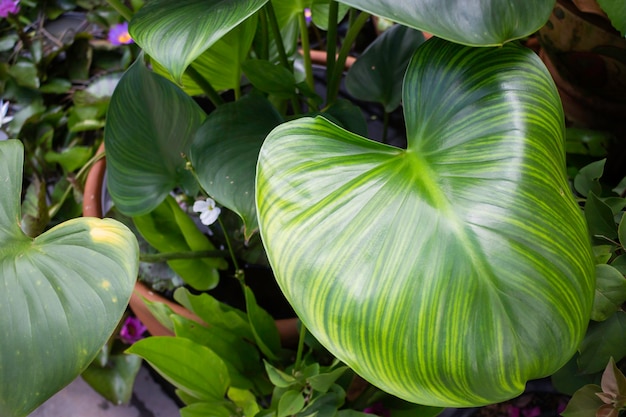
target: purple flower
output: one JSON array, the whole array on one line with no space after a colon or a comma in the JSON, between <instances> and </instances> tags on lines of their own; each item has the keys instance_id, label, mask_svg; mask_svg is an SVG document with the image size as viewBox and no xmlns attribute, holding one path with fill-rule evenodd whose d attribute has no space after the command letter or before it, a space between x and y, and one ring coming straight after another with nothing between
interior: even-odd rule
<instances>
[{"instance_id":1,"label":"purple flower","mask_svg":"<svg viewBox=\"0 0 626 417\"><path fill-rule=\"evenodd\" d=\"M13 14L13 15L17 14L20 10L19 4L19 0L0 0L0 17L5 18L7 18L9 14Z\"/></svg>"},{"instance_id":2,"label":"purple flower","mask_svg":"<svg viewBox=\"0 0 626 417\"><path fill-rule=\"evenodd\" d=\"M129 44L134 42L129 33L128 26L128 21L123 23L114 25L110 28L108 35L108 41L113 45L118 46L124 44Z\"/></svg>"},{"instance_id":3,"label":"purple flower","mask_svg":"<svg viewBox=\"0 0 626 417\"><path fill-rule=\"evenodd\" d=\"M537 417L541 415L541 408L537 406L534 407L529 409L527 409L523 410L522 413L524 417Z\"/></svg>"},{"instance_id":4,"label":"purple flower","mask_svg":"<svg viewBox=\"0 0 626 417\"><path fill-rule=\"evenodd\" d=\"M132 344L143 338L143 334L147 329L139 319L134 317L129 316L125 321L120 332L120 336L123 342L128 344Z\"/></svg>"},{"instance_id":5,"label":"purple flower","mask_svg":"<svg viewBox=\"0 0 626 417\"><path fill-rule=\"evenodd\" d=\"M310 8L305 8L304 11L305 20L308 26L311 22L312 18L312 13Z\"/></svg>"},{"instance_id":6,"label":"purple flower","mask_svg":"<svg viewBox=\"0 0 626 417\"><path fill-rule=\"evenodd\" d=\"M381 402L377 402L368 407L363 410L364 413L377 415L381 417L390 417L391 415L390 411L384 407L382 403Z\"/></svg>"}]
</instances>

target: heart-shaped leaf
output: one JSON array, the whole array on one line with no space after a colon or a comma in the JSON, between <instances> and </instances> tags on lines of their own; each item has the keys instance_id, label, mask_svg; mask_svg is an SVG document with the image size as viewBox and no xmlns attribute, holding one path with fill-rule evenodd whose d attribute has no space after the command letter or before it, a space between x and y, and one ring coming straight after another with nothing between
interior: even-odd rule
<instances>
[{"instance_id":1,"label":"heart-shaped leaf","mask_svg":"<svg viewBox=\"0 0 626 417\"><path fill-rule=\"evenodd\" d=\"M189 171L185 169L186 161L180 154L187 154L195 133L205 118L205 113L193 100L172 82L148 70L140 57L128 70L117 85L109 106L105 131L105 140L107 156L107 183L111 196L119 210L126 215L133 216L148 213L159 205L176 185L181 185L188 190L198 189L195 180Z\"/></svg>"},{"instance_id":2,"label":"heart-shaped leaf","mask_svg":"<svg viewBox=\"0 0 626 417\"><path fill-rule=\"evenodd\" d=\"M497 48L469 48L434 38L419 47L406 73L403 98L409 147L405 150L370 141L344 130L320 117L299 119L279 126L267 136L258 160L256 199L261 234L278 283L300 318L322 344L373 384L408 401L437 406L473 406L501 401L521 394L528 379L543 377L556 371L572 356L587 327L594 293L594 262L582 214L570 193L565 173L563 113L551 76L531 50L514 45Z\"/></svg>"},{"instance_id":3,"label":"heart-shaped leaf","mask_svg":"<svg viewBox=\"0 0 626 417\"><path fill-rule=\"evenodd\" d=\"M239 85L241 81L241 65L248 55L250 50L257 26L257 19L251 18L243 22L220 39L190 64L216 91L231 89ZM182 78L182 88L189 95L199 95L205 93L189 75L185 74ZM176 79L169 74L168 70L156 61L152 60L152 67L155 72L177 83Z\"/></svg>"},{"instance_id":4,"label":"heart-shaped leaf","mask_svg":"<svg viewBox=\"0 0 626 417\"><path fill-rule=\"evenodd\" d=\"M416 29L427 31L438 37L462 44L477 46L494 46L532 34L546 23L555 3L555 0L468 0L461 2L457 0L420 0L408 1L386 0L337 0L343 3Z\"/></svg>"},{"instance_id":5,"label":"heart-shaped leaf","mask_svg":"<svg viewBox=\"0 0 626 417\"><path fill-rule=\"evenodd\" d=\"M190 157L202 186L213 198L236 213L243 219L245 228L245 238L249 239L252 234L258 228L254 196L254 184L258 154L265 136L282 121L281 116L264 97L250 95L235 102L221 106L210 114L206 121L198 131L190 152Z\"/></svg>"},{"instance_id":6,"label":"heart-shaped leaf","mask_svg":"<svg viewBox=\"0 0 626 417\"><path fill-rule=\"evenodd\" d=\"M149 2L137 12L130 23L129 30L132 37L148 54L162 64L175 79L180 81L187 66L223 36L261 8L269 0L249 0L243 1L221 0L179 0L174 2L169 0L154 0Z\"/></svg>"},{"instance_id":7,"label":"heart-shaped leaf","mask_svg":"<svg viewBox=\"0 0 626 417\"><path fill-rule=\"evenodd\" d=\"M0 415L12 417L24 416L74 379L88 366L111 335L126 308L137 275L138 249L134 235L121 223L108 219L82 218L64 222L33 239L25 235L20 228L20 195L22 191L23 146L18 140L0 142L0 220L0 313Z\"/></svg>"}]
</instances>

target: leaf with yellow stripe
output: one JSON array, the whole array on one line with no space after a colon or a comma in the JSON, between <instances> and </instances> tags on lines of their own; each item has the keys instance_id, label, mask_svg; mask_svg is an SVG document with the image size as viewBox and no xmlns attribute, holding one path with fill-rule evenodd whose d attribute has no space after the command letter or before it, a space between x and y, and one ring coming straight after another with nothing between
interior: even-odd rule
<instances>
[{"instance_id":1,"label":"leaf with yellow stripe","mask_svg":"<svg viewBox=\"0 0 626 417\"><path fill-rule=\"evenodd\" d=\"M471 48L434 38L417 49L406 74L402 92L409 147L400 150L350 133L320 117L299 119L274 128L262 147L258 164L256 198L261 234L279 285L306 326L324 346L373 384L408 401L435 406L476 406L505 400L521 394L527 380L547 376L559 369L574 353L587 327L594 294L594 261L583 218L570 193L565 173L563 116L559 97L548 72L532 51L512 44L501 48Z\"/></svg>"}]
</instances>

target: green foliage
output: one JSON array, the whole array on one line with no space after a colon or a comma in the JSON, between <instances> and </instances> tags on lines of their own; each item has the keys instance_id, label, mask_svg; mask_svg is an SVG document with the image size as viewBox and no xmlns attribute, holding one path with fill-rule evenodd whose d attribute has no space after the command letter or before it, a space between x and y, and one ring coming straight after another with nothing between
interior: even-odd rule
<instances>
[{"instance_id":1,"label":"green foliage","mask_svg":"<svg viewBox=\"0 0 626 417\"><path fill-rule=\"evenodd\" d=\"M137 271L137 244L129 230L117 221L88 218L69 220L33 238L23 233L19 226L24 152L23 145L18 140L0 141L0 194L4 196L0 203L0 259L3 290L0 295L0 304L3 308L3 319L0 324L0 380L12 382L0 384L0 415L12 417L25 416L80 374L89 364L108 339L124 312L131 294Z\"/></svg>"}]
</instances>

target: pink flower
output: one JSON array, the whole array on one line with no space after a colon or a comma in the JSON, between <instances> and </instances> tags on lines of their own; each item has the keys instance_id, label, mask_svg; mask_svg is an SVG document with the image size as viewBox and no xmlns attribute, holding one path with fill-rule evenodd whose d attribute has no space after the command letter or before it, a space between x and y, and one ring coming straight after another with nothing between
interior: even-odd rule
<instances>
[{"instance_id":1,"label":"pink flower","mask_svg":"<svg viewBox=\"0 0 626 417\"><path fill-rule=\"evenodd\" d=\"M391 415L390 411L384 407L382 403L378 402L377 402L368 407L363 410L364 413L377 415L381 417L390 417Z\"/></svg>"},{"instance_id":2,"label":"pink flower","mask_svg":"<svg viewBox=\"0 0 626 417\"><path fill-rule=\"evenodd\" d=\"M129 44L134 42L129 33L128 26L128 21L123 23L114 25L110 28L108 35L108 41L113 45L118 46L124 44Z\"/></svg>"},{"instance_id":3,"label":"pink flower","mask_svg":"<svg viewBox=\"0 0 626 417\"><path fill-rule=\"evenodd\" d=\"M522 413L524 417L537 417L541 415L541 408L537 406L534 407L529 409L527 409L523 410Z\"/></svg>"},{"instance_id":4,"label":"pink flower","mask_svg":"<svg viewBox=\"0 0 626 417\"><path fill-rule=\"evenodd\" d=\"M147 329L139 319L134 317L129 316L125 321L120 332L120 336L123 342L128 344L132 344L143 338L143 334Z\"/></svg>"},{"instance_id":5,"label":"pink flower","mask_svg":"<svg viewBox=\"0 0 626 417\"><path fill-rule=\"evenodd\" d=\"M7 18L9 14L13 14L13 15L17 14L20 10L19 4L19 0L0 0L0 17L5 18Z\"/></svg>"}]
</instances>

